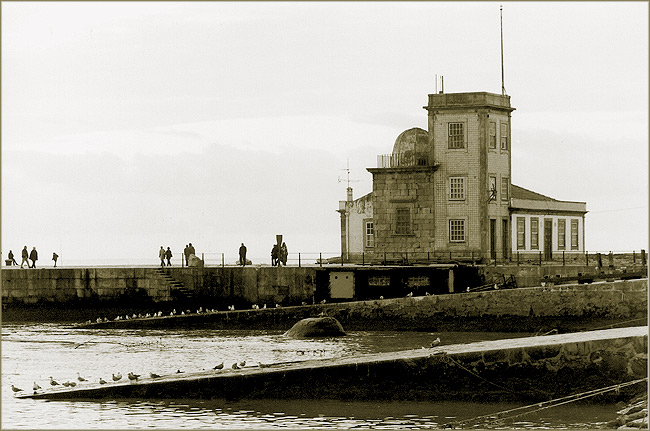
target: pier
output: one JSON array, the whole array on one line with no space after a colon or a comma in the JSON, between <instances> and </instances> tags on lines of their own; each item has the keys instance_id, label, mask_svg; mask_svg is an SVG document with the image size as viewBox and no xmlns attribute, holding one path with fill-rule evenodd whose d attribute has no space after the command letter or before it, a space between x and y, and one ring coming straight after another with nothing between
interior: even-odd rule
<instances>
[{"instance_id":1,"label":"pier","mask_svg":"<svg viewBox=\"0 0 650 431\"><path fill-rule=\"evenodd\" d=\"M647 387L648 326L632 327L432 347L388 353L358 355L333 359L319 359L273 364L248 365L240 369L229 369L182 373L149 378L149 370L131 370L143 376L137 381L125 380L103 384L85 382L72 388L46 389L16 395L20 398L47 399L108 399L131 398L161 399L166 398L207 398L230 399L253 398L290 398L378 400L481 400L542 401L644 378ZM600 396L617 400L629 394L626 388ZM215 351L215 364L219 358Z\"/></svg>"}]
</instances>

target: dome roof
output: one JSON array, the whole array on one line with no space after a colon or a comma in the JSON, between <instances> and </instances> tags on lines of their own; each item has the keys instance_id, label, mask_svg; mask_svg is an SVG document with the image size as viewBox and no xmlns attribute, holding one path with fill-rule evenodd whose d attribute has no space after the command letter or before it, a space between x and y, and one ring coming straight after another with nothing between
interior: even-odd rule
<instances>
[{"instance_id":1,"label":"dome roof","mask_svg":"<svg viewBox=\"0 0 650 431\"><path fill-rule=\"evenodd\" d=\"M428 152L428 132L418 127L407 130L401 133L396 140L393 149L393 154L401 153L422 152Z\"/></svg>"}]
</instances>

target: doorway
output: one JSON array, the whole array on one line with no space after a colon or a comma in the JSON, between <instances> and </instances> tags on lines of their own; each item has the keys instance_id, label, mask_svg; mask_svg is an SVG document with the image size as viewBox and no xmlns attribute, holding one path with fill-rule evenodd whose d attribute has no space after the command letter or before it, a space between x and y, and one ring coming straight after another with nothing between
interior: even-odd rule
<instances>
[{"instance_id":1,"label":"doorway","mask_svg":"<svg viewBox=\"0 0 650 431\"><path fill-rule=\"evenodd\" d=\"M545 260L549 261L552 260L552 228L553 222L552 224L552 219L544 219L544 254Z\"/></svg>"},{"instance_id":2,"label":"doorway","mask_svg":"<svg viewBox=\"0 0 650 431\"><path fill-rule=\"evenodd\" d=\"M496 245L496 219L490 219L490 253L491 259L492 259L496 260L497 256Z\"/></svg>"}]
</instances>

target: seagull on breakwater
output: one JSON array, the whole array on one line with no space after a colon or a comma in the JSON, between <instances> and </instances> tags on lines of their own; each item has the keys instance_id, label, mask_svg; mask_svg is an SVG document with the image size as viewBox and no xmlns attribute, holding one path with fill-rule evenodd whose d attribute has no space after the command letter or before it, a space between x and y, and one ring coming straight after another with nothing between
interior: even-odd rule
<instances>
[{"instance_id":1,"label":"seagull on breakwater","mask_svg":"<svg viewBox=\"0 0 650 431\"><path fill-rule=\"evenodd\" d=\"M179 368L176 373L178 374L183 373L183 370L182 372Z\"/></svg>"},{"instance_id":2,"label":"seagull on breakwater","mask_svg":"<svg viewBox=\"0 0 650 431\"><path fill-rule=\"evenodd\" d=\"M49 376L50 381L50 385L55 386L60 384L58 382L54 380L52 376Z\"/></svg>"},{"instance_id":3,"label":"seagull on breakwater","mask_svg":"<svg viewBox=\"0 0 650 431\"><path fill-rule=\"evenodd\" d=\"M122 377L121 373L116 374L118 375L112 374L112 377L113 381L119 381Z\"/></svg>"},{"instance_id":4,"label":"seagull on breakwater","mask_svg":"<svg viewBox=\"0 0 650 431\"><path fill-rule=\"evenodd\" d=\"M161 376L157 374L150 372L150 378L154 379L156 378L160 378Z\"/></svg>"},{"instance_id":5,"label":"seagull on breakwater","mask_svg":"<svg viewBox=\"0 0 650 431\"><path fill-rule=\"evenodd\" d=\"M34 382L33 386L33 390L36 391L42 388L35 382Z\"/></svg>"},{"instance_id":6,"label":"seagull on breakwater","mask_svg":"<svg viewBox=\"0 0 650 431\"><path fill-rule=\"evenodd\" d=\"M212 369L216 370L220 370L223 369L224 365L224 364L222 361L221 363L217 365Z\"/></svg>"},{"instance_id":7,"label":"seagull on breakwater","mask_svg":"<svg viewBox=\"0 0 650 431\"><path fill-rule=\"evenodd\" d=\"M80 373L78 371L77 374L77 378L79 382L83 382L88 380L81 376L80 377Z\"/></svg>"},{"instance_id":8,"label":"seagull on breakwater","mask_svg":"<svg viewBox=\"0 0 650 431\"><path fill-rule=\"evenodd\" d=\"M242 361L239 363L240 367L244 367L246 365L246 361Z\"/></svg>"},{"instance_id":9,"label":"seagull on breakwater","mask_svg":"<svg viewBox=\"0 0 650 431\"><path fill-rule=\"evenodd\" d=\"M129 380L137 382L140 375L136 375L131 372L129 372L127 376L128 376Z\"/></svg>"},{"instance_id":10,"label":"seagull on breakwater","mask_svg":"<svg viewBox=\"0 0 650 431\"><path fill-rule=\"evenodd\" d=\"M16 393L24 390L20 389L22 388L15 387L12 383L11 387L13 392Z\"/></svg>"},{"instance_id":11,"label":"seagull on breakwater","mask_svg":"<svg viewBox=\"0 0 650 431\"><path fill-rule=\"evenodd\" d=\"M409 297L412 297L413 296L413 292L411 292L405 296Z\"/></svg>"},{"instance_id":12,"label":"seagull on breakwater","mask_svg":"<svg viewBox=\"0 0 650 431\"><path fill-rule=\"evenodd\" d=\"M436 339L431 342L431 347L433 347L438 346L441 342L440 338L438 336Z\"/></svg>"},{"instance_id":13,"label":"seagull on breakwater","mask_svg":"<svg viewBox=\"0 0 650 431\"><path fill-rule=\"evenodd\" d=\"M234 369L240 369L236 362L232 364L231 368Z\"/></svg>"},{"instance_id":14,"label":"seagull on breakwater","mask_svg":"<svg viewBox=\"0 0 650 431\"><path fill-rule=\"evenodd\" d=\"M102 385L107 383L104 379L100 377L99 379L99 383L102 384Z\"/></svg>"}]
</instances>

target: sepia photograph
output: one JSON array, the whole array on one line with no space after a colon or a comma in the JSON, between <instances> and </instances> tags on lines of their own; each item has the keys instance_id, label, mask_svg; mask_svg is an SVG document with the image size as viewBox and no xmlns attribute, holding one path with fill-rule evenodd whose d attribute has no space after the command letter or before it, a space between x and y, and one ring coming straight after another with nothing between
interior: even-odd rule
<instances>
[{"instance_id":1,"label":"sepia photograph","mask_svg":"<svg viewBox=\"0 0 650 431\"><path fill-rule=\"evenodd\" d=\"M1 352L0 427L10 429L648 429L649 71L649 4L641 1L531 2L355 1L1 1L1 15Z\"/></svg>"}]
</instances>

